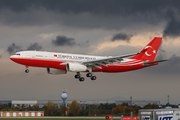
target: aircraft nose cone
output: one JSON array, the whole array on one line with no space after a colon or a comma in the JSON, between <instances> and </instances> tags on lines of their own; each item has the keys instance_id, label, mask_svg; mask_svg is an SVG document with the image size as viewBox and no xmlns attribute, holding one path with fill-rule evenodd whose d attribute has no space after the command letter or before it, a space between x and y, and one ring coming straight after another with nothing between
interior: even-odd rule
<instances>
[{"instance_id":1,"label":"aircraft nose cone","mask_svg":"<svg viewBox=\"0 0 180 120\"><path fill-rule=\"evenodd\" d=\"M11 61L12 60L12 56L10 56Z\"/></svg>"},{"instance_id":2,"label":"aircraft nose cone","mask_svg":"<svg viewBox=\"0 0 180 120\"><path fill-rule=\"evenodd\" d=\"M11 55L10 58L12 61L13 61L15 57L13 56L15 55Z\"/></svg>"}]
</instances>

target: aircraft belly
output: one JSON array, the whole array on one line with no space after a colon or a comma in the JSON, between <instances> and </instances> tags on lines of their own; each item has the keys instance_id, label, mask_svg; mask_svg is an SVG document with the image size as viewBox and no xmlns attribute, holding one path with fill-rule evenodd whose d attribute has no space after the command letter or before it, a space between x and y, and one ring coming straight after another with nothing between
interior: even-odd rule
<instances>
[{"instance_id":1,"label":"aircraft belly","mask_svg":"<svg viewBox=\"0 0 180 120\"><path fill-rule=\"evenodd\" d=\"M145 67L141 64L137 64L139 65L125 65L119 66L121 65L117 66L109 66L105 68L104 68L102 72L124 72L138 69Z\"/></svg>"}]
</instances>

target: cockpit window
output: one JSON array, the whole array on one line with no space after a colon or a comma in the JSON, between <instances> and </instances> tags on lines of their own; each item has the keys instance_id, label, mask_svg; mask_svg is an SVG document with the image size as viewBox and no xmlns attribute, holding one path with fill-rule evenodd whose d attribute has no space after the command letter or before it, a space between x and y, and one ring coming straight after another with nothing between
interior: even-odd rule
<instances>
[{"instance_id":1,"label":"cockpit window","mask_svg":"<svg viewBox=\"0 0 180 120\"><path fill-rule=\"evenodd\" d=\"M20 53L16 53L15 55L20 55Z\"/></svg>"}]
</instances>

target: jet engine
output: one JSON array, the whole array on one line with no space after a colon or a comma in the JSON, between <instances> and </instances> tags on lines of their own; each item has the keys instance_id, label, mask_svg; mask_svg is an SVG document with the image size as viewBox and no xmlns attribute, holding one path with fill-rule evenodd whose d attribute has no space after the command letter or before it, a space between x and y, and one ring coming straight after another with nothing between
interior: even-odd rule
<instances>
[{"instance_id":1,"label":"jet engine","mask_svg":"<svg viewBox=\"0 0 180 120\"><path fill-rule=\"evenodd\" d=\"M68 72L65 70L63 70L51 68L47 68L47 72L48 74L57 75L62 74L66 74Z\"/></svg>"},{"instance_id":2,"label":"jet engine","mask_svg":"<svg viewBox=\"0 0 180 120\"><path fill-rule=\"evenodd\" d=\"M68 71L77 72L82 72L87 71L87 66L84 65L79 63L67 63L66 68Z\"/></svg>"}]
</instances>

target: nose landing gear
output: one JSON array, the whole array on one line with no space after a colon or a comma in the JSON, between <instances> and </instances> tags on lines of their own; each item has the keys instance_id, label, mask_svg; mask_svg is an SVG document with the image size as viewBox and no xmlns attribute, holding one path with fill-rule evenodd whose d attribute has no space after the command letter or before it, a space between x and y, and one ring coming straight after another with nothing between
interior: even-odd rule
<instances>
[{"instance_id":1,"label":"nose landing gear","mask_svg":"<svg viewBox=\"0 0 180 120\"><path fill-rule=\"evenodd\" d=\"M29 70L27 69L26 68L25 73L29 73Z\"/></svg>"},{"instance_id":2,"label":"nose landing gear","mask_svg":"<svg viewBox=\"0 0 180 120\"><path fill-rule=\"evenodd\" d=\"M29 73L29 70L27 64L26 67L25 73Z\"/></svg>"}]
</instances>

